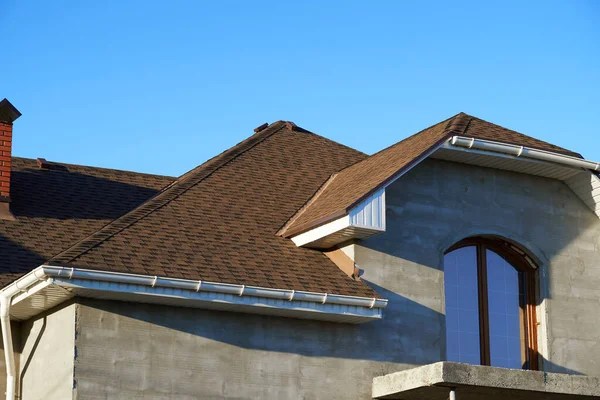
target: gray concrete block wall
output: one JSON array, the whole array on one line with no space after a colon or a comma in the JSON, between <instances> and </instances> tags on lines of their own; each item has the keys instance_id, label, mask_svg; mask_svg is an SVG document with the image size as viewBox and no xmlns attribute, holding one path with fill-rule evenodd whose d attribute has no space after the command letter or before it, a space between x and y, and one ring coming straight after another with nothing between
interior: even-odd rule
<instances>
[{"instance_id":1,"label":"gray concrete block wall","mask_svg":"<svg viewBox=\"0 0 600 400\"><path fill-rule=\"evenodd\" d=\"M415 365L421 358L423 350L417 352L406 344L397 342L397 334L388 332L379 321L361 326L186 308L180 308L134 303L80 299L77 322L76 399L307 399L371 399L371 378L407 367L406 361L409 357Z\"/></svg>"},{"instance_id":2,"label":"gray concrete block wall","mask_svg":"<svg viewBox=\"0 0 600 400\"><path fill-rule=\"evenodd\" d=\"M355 261L365 272L365 279L401 295L409 297L417 303L443 314L443 253L450 246L463 238L480 234L494 234L515 241L527 249L540 263L540 303L538 315L542 323L539 328L541 349L545 369L550 372L567 372L600 376L600 260L600 221L563 182L539 177L436 160L427 160L389 187L386 192L387 210L387 231L354 245ZM442 317L440 343L445 343ZM442 348L441 360L446 355Z\"/></svg>"}]
</instances>

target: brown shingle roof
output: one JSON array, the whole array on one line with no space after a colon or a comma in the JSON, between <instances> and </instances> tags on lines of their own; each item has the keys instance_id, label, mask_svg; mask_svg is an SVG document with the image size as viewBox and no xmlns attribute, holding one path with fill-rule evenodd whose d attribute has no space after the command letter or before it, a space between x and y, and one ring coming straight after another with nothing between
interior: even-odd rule
<instances>
[{"instance_id":1,"label":"brown shingle roof","mask_svg":"<svg viewBox=\"0 0 600 400\"><path fill-rule=\"evenodd\" d=\"M95 269L249 285L370 297L377 296L366 283L349 278L320 251L296 247L293 242L275 234L286 223L296 229L342 214L365 197L415 164L432 149L454 134L519 144L579 156L568 151L461 113L370 157L361 153L282 121L275 123L175 180L173 178L79 166L55 164L48 170L38 168L34 160L14 158L12 187L14 191L12 209L17 221L0 221L0 252L3 262L0 271L0 285L4 285L48 260L53 264Z\"/></svg>"},{"instance_id":2,"label":"brown shingle roof","mask_svg":"<svg viewBox=\"0 0 600 400\"><path fill-rule=\"evenodd\" d=\"M162 188L172 182L175 178L84 166L52 163L50 169L40 169L35 160L13 157L11 172L11 210L17 220L0 220L0 288L40 265L49 258L102 227L114 219L137 206L154 195Z\"/></svg>"},{"instance_id":3,"label":"brown shingle roof","mask_svg":"<svg viewBox=\"0 0 600 400\"><path fill-rule=\"evenodd\" d=\"M431 152L451 136L458 135L509 143L555 152L577 157L581 157L579 154L465 114L460 113L449 119L428 128L365 159L333 175L318 193L285 225L280 234L286 237L293 236L347 214L350 210L371 194L387 184L419 162Z\"/></svg>"},{"instance_id":4,"label":"brown shingle roof","mask_svg":"<svg viewBox=\"0 0 600 400\"><path fill-rule=\"evenodd\" d=\"M277 230L306 202L332 173L365 158L364 154L281 121L263 130L184 175L168 188L139 207L53 258L49 263L77 267L267 287L372 297L376 295L366 283L349 278L321 252L297 247L291 241L276 235Z\"/></svg>"}]
</instances>

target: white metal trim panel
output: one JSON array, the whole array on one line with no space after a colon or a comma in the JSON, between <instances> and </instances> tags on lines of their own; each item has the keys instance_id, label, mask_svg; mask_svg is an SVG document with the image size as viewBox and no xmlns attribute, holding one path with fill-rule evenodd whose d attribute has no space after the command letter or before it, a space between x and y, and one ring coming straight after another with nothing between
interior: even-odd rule
<instances>
[{"instance_id":1,"label":"white metal trim panel","mask_svg":"<svg viewBox=\"0 0 600 400\"><path fill-rule=\"evenodd\" d=\"M385 231L385 189L380 189L349 212L350 220L350 225L353 226L375 229L382 231Z\"/></svg>"}]
</instances>

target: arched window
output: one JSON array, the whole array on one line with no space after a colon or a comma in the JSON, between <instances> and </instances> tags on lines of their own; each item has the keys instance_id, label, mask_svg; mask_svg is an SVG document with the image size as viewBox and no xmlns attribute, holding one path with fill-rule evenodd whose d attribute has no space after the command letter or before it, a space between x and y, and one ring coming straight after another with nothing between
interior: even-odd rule
<instances>
[{"instance_id":1,"label":"arched window","mask_svg":"<svg viewBox=\"0 0 600 400\"><path fill-rule=\"evenodd\" d=\"M477 237L463 240L450 248L444 255L444 273L446 316L447 360L451 361L510 368L537 369L537 343L535 307L536 266L528 256L514 245L500 239L484 237Z\"/></svg>"}]
</instances>

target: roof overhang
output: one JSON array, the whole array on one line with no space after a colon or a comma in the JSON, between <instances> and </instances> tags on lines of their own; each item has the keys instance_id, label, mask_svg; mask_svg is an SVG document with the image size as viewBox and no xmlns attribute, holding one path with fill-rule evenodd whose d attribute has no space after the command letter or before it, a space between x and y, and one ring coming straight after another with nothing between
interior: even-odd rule
<instances>
[{"instance_id":1,"label":"roof overhang","mask_svg":"<svg viewBox=\"0 0 600 400\"><path fill-rule=\"evenodd\" d=\"M373 194L354 208L346 215L320 226L295 236L290 239L298 246L303 246L312 248L327 249L349 240L356 239L363 239L385 231L385 189L381 189Z\"/></svg>"},{"instance_id":2,"label":"roof overhang","mask_svg":"<svg viewBox=\"0 0 600 400\"><path fill-rule=\"evenodd\" d=\"M454 136L438 148L431 156L433 158L486 167L512 171L522 173L556 179L564 181L583 202L600 218L600 179L598 175L600 171L600 163L557 153L520 146L472 138Z\"/></svg>"},{"instance_id":3,"label":"roof overhang","mask_svg":"<svg viewBox=\"0 0 600 400\"><path fill-rule=\"evenodd\" d=\"M75 296L200 308L340 322L358 324L382 318L382 309L387 306L387 300L322 293L258 287L230 284L93 270L42 265L0 291L0 295L11 298L10 314L13 320L26 320Z\"/></svg>"},{"instance_id":4,"label":"roof overhang","mask_svg":"<svg viewBox=\"0 0 600 400\"><path fill-rule=\"evenodd\" d=\"M433 364L373 378L372 397L376 399L433 400L448 400L450 390L455 389L456 400L497 400L514 399L543 400L590 399L600 396L600 377L508 369L486 366L479 366L448 362L440 362Z\"/></svg>"},{"instance_id":5,"label":"roof overhang","mask_svg":"<svg viewBox=\"0 0 600 400\"><path fill-rule=\"evenodd\" d=\"M586 160L558 153L498 142L458 136L453 136L427 153L414 165L396 176L344 215L304 232L290 237L297 246L321 249L327 249L351 240L362 239L385 231L385 189L425 159L430 158L510 171L561 180L565 182L600 219L600 163Z\"/></svg>"}]
</instances>

